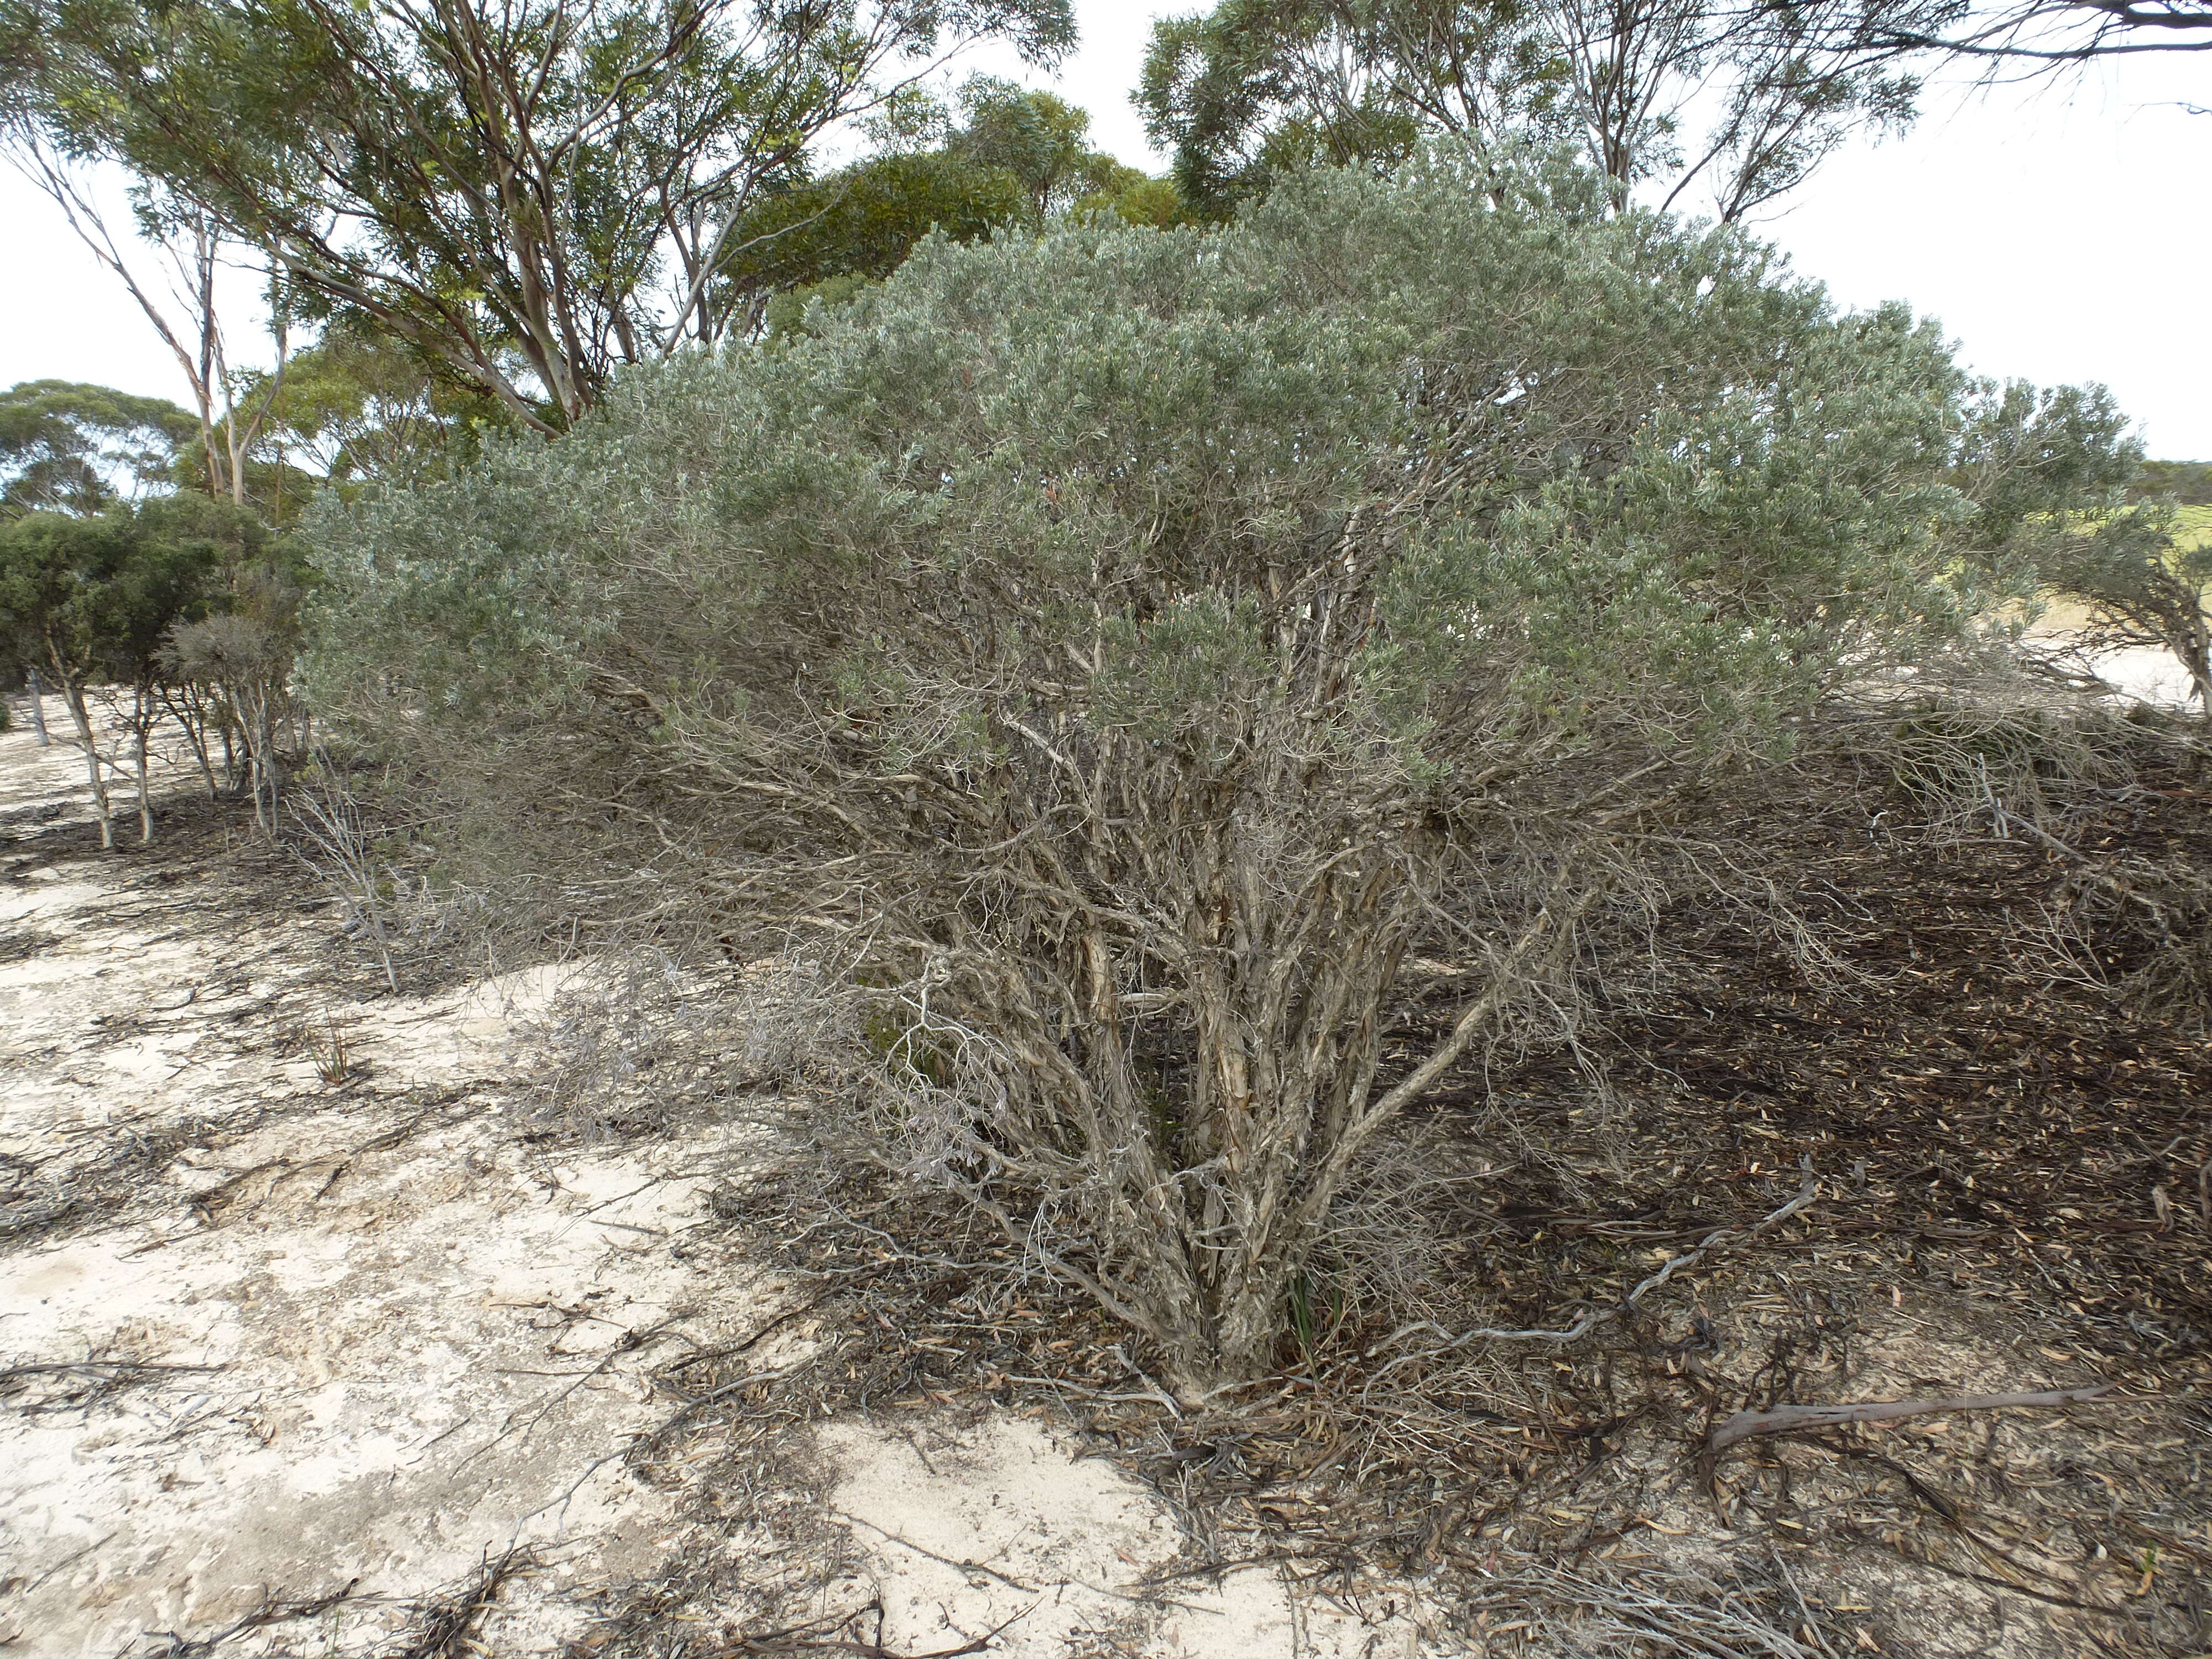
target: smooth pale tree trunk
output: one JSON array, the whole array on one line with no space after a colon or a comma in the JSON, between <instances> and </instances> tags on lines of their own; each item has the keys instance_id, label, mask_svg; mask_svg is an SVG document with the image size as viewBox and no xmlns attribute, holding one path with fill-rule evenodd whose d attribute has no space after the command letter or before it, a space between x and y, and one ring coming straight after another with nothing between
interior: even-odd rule
<instances>
[{"instance_id":1,"label":"smooth pale tree trunk","mask_svg":"<svg viewBox=\"0 0 2212 1659\"><path fill-rule=\"evenodd\" d=\"M142 686L134 694L133 722L136 739L135 768L137 805L140 821L142 845L150 844L154 838L154 819L150 804L149 763L150 728L155 716L155 705L149 692Z\"/></svg>"},{"instance_id":2,"label":"smooth pale tree trunk","mask_svg":"<svg viewBox=\"0 0 2212 1659\"><path fill-rule=\"evenodd\" d=\"M102 769L103 764L82 686L70 683L62 688L65 705L70 712L79 744L86 757L103 850L114 850L115 843L112 818L112 805Z\"/></svg>"},{"instance_id":3,"label":"smooth pale tree trunk","mask_svg":"<svg viewBox=\"0 0 2212 1659\"><path fill-rule=\"evenodd\" d=\"M273 743L270 714L265 698L256 696L249 758L257 825L265 836L273 836L274 823L271 749Z\"/></svg>"},{"instance_id":4,"label":"smooth pale tree trunk","mask_svg":"<svg viewBox=\"0 0 2212 1659\"><path fill-rule=\"evenodd\" d=\"M46 726L43 709L43 685L38 671L33 667L28 671L27 684L31 718L38 744L41 749L52 746L52 740Z\"/></svg>"},{"instance_id":5,"label":"smooth pale tree trunk","mask_svg":"<svg viewBox=\"0 0 2212 1659\"><path fill-rule=\"evenodd\" d=\"M149 765L146 739L142 732L137 746L136 764L137 799L141 826L142 845L150 843L154 838L154 823L150 803Z\"/></svg>"},{"instance_id":6,"label":"smooth pale tree trunk","mask_svg":"<svg viewBox=\"0 0 2212 1659\"><path fill-rule=\"evenodd\" d=\"M283 773L277 750L280 735L280 712L276 705L278 692L264 683L237 688L233 699L240 705L241 729L258 829L273 839L283 786ZM283 715L283 725L290 725L290 716Z\"/></svg>"}]
</instances>

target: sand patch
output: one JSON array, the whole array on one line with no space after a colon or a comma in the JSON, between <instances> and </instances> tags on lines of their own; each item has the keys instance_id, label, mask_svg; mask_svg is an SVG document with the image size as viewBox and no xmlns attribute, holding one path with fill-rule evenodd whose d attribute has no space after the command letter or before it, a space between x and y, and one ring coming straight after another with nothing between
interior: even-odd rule
<instances>
[{"instance_id":1,"label":"sand patch","mask_svg":"<svg viewBox=\"0 0 2212 1659\"><path fill-rule=\"evenodd\" d=\"M998 1631L990 1651L1018 1659L1057 1659L1069 1653L1126 1651L1181 1659L1338 1659L1429 1652L1410 1595L1356 1610L1292 1589L1274 1565L1233 1571L1218 1583L1171 1576L1184 1541L1182 1530L1159 1497L1108 1461L1087 1455L1031 1420L995 1416L957 1431L938 1424L836 1423L821 1433L823 1451L841 1472L830 1501L869 1567L868 1592L882 1606L884 1646L903 1652L940 1651Z\"/></svg>"},{"instance_id":2,"label":"sand patch","mask_svg":"<svg viewBox=\"0 0 2212 1659\"><path fill-rule=\"evenodd\" d=\"M380 998L330 974L337 912L305 890L239 913L216 877L156 852L65 859L0 881L0 934L26 942L19 959L0 958L0 1169L8 1176L0 1276L0 1634L9 1654L106 1657L217 1632L263 1606L343 1596L311 1622L316 1652L377 1652L431 1597L517 1547L534 1549L537 1569L507 1585L489 1632L501 1654L552 1652L587 1619L567 1590L652 1572L670 1547L678 1498L639 1482L623 1454L671 1409L649 1382L656 1364L749 1328L775 1289L716 1247L705 1175L742 1152L735 1137L710 1128L635 1147L538 1152L509 1081L516 1034L550 1003L562 976L538 969L422 998ZM66 776L24 732L0 735L0 811L43 800ZM241 1632L224 1652L298 1650L301 1626ZM333 1079L313 1051L317 1028L343 1033L350 1064Z\"/></svg>"}]
</instances>

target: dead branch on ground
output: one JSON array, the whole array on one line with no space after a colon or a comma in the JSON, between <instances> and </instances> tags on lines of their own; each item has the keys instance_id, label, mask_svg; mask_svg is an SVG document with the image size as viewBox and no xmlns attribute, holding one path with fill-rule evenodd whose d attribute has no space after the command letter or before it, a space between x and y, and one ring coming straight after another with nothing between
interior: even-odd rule
<instances>
[{"instance_id":1,"label":"dead branch on ground","mask_svg":"<svg viewBox=\"0 0 2212 1659\"><path fill-rule=\"evenodd\" d=\"M1708 1447L1715 1454L1748 1437L1854 1423L1884 1422L1929 1414L2020 1408L2051 1408L2097 1401L2111 1394L2114 1385L2105 1384L2082 1389L1923 1401L1902 1401L1826 1406L1785 1406L1762 1412L1739 1411L1714 1428Z\"/></svg>"}]
</instances>

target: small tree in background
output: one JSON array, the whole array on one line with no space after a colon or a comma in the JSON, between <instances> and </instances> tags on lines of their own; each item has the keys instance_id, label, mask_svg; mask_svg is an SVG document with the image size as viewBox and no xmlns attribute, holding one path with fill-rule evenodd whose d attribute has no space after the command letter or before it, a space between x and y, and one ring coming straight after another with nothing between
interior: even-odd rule
<instances>
[{"instance_id":1,"label":"small tree in background","mask_svg":"<svg viewBox=\"0 0 2212 1659\"><path fill-rule=\"evenodd\" d=\"M264 835L273 835L283 780L282 743L289 712L289 684L296 649L296 633L287 623L245 611L228 611L177 625L166 642L162 664L177 689L179 716L195 734L195 754L212 787L214 775L208 735L211 731L223 744L225 781L232 787L249 789L257 825Z\"/></svg>"},{"instance_id":2,"label":"small tree in background","mask_svg":"<svg viewBox=\"0 0 2212 1659\"><path fill-rule=\"evenodd\" d=\"M963 242L1014 227L1033 228L1065 213L1112 212L1131 222L1165 226L1183 217L1172 181L1151 178L1090 147L1088 114L1053 95L978 75L965 82L950 104L921 89L902 97L871 129L881 152L819 179L798 179L768 196L736 228L720 275L728 289L719 303L748 319L742 334L763 323L771 332L791 332L815 296L835 302L889 275L933 232Z\"/></svg>"},{"instance_id":3,"label":"small tree in background","mask_svg":"<svg viewBox=\"0 0 2212 1659\"><path fill-rule=\"evenodd\" d=\"M1853 687L1972 653L2021 502L2067 506L2020 458L2100 441L1968 380L1931 328L1895 309L1842 317L1746 240L1611 208L1587 174L1496 180L1443 157L1389 179L1311 174L1218 235L1081 226L965 247L939 240L809 337L627 378L601 417L557 444L504 444L452 483L325 506L313 527L326 583L307 672L318 696L429 792L450 866L553 924L796 963L842 1012L842 1060L881 1158L961 1191L1150 1341L1173 1388L1194 1397L1265 1372L1352 1170L1399 1114L1557 979L1584 916L1664 867L1671 804L1788 750L1796 720ZM1462 1005L1435 1047L1386 1062L1395 987L1415 940L1442 934L1472 966Z\"/></svg>"},{"instance_id":4,"label":"small tree in background","mask_svg":"<svg viewBox=\"0 0 2212 1659\"><path fill-rule=\"evenodd\" d=\"M140 397L99 386L48 380L20 383L0 395L0 520L44 511L84 517L166 486L179 451L198 429L191 415L162 399ZM23 662L32 726L40 747L51 743L43 708L44 678L37 659Z\"/></svg>"},{"instance_id":5,"label":"small tree in background","mask_svg":"<svg viewBox=\"0 0 2212 1659\"><path fill-rule=\"evenodd\" d=\"M84 755L104 850L115 847L110 772L121 772L134 786L143 842L154 839L148 748L155 698L156 659L162 640L178 622L204 611L217 558L215 544L204 537L167 534L141 511L120 508L89 519L39 513L0 527L0 641L20 665L48 672L70 714L76 744ZM110 723L104 711L95 719L96 688L122 686L131 701L120 723L132 738L128 765L110 752Z\"/></svg>"},{"instance_id":6,"label":"small tree in background","mask_svg":"<svg viewBox=\"0 0 2212 1659\"><path fill-rule=\"evenodd\" d=\"M252 498L269 523L288 526L304 510L317 489L327 485L344 489L368 479L404 482L434 474L450 459L471 453L479 431L507 425L507 414L485 392L460 382L411 349L350 319L338 317L326 325L315 343L292 355L270 404L258 450L248 468ZM249 395L264 389L258 379L248 381Z\"/></svg>"},{"instance_id":7,"label":"small tree in background","mask_svg":"<svg viewBox=\"0 0 2212 1659\"><path fill-rule=\"evenodd\" d=\"M151 672L161 704L175 717L214 795L217 793L212 746L222 744L223 787L248 790L262 833L273 835L284 778L283 754L307 747L289 684L297 645L302 575L298 547L250 514L189 495L149 505L140 514L150 531L175 541L195 540L210 550L211 575L208 605L175 617L161 639Z\"/></svg>"}]
</instances>

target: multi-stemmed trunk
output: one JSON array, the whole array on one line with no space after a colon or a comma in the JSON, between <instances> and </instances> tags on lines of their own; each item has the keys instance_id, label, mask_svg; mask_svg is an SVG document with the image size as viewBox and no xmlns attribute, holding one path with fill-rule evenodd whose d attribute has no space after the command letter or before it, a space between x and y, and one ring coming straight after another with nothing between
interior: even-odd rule
<instances>
[{"instance_id":1,"label":"multi-stemmed trunk","mask_svg":"<svg viewBox=\"0 0 2212 1659\"><path fill-rule=\"evenodd\" d=\"M1198 764L1144 736L1039 717L1007 722L1004 762L941 790L924 776L817 778L823 809L937 845L887 854L882 866L927 872L900 895L878 888L862 909L872 961L904 960L911 976L863 994L879 1011L871 1027L900 1033L870 1064L890 1105L880 1125L895 1158L958 1187L1148 1340L1170 1389L1190 1401L1270 1373L1279 1364L1297 1286L1320 1267L1340 1202L1380 1133L1546 971L1537 957L1570 933L1574 908L1559 881L1528 866L1470 921L1495 944L1460 1019L1400 1077L1381 1078L1388 1016L1409 944L1452 889L1458 848L1443 833L1437 803L1390 765L1347 766L1293 703L1249 688L1243 708L1225 688L1216 763ZM1514 854L1503 832L1491 853L1502 870ZM1349 718L1328 694L1323 719Z\"/></svg>"},{"instance_id":2,"label":"multi-stemmed trunk","mask_svg":"<svg viewBox=\"0 0 2212 1659\"><path fill-rule=\"evenodd\" d=\"M211 801L220 800L222 792L214 768L210 730L217 724L206 687L190 681L158 687L158 694L182 731L189 752L199 770Z\"/></svg>"}]
</instances>

